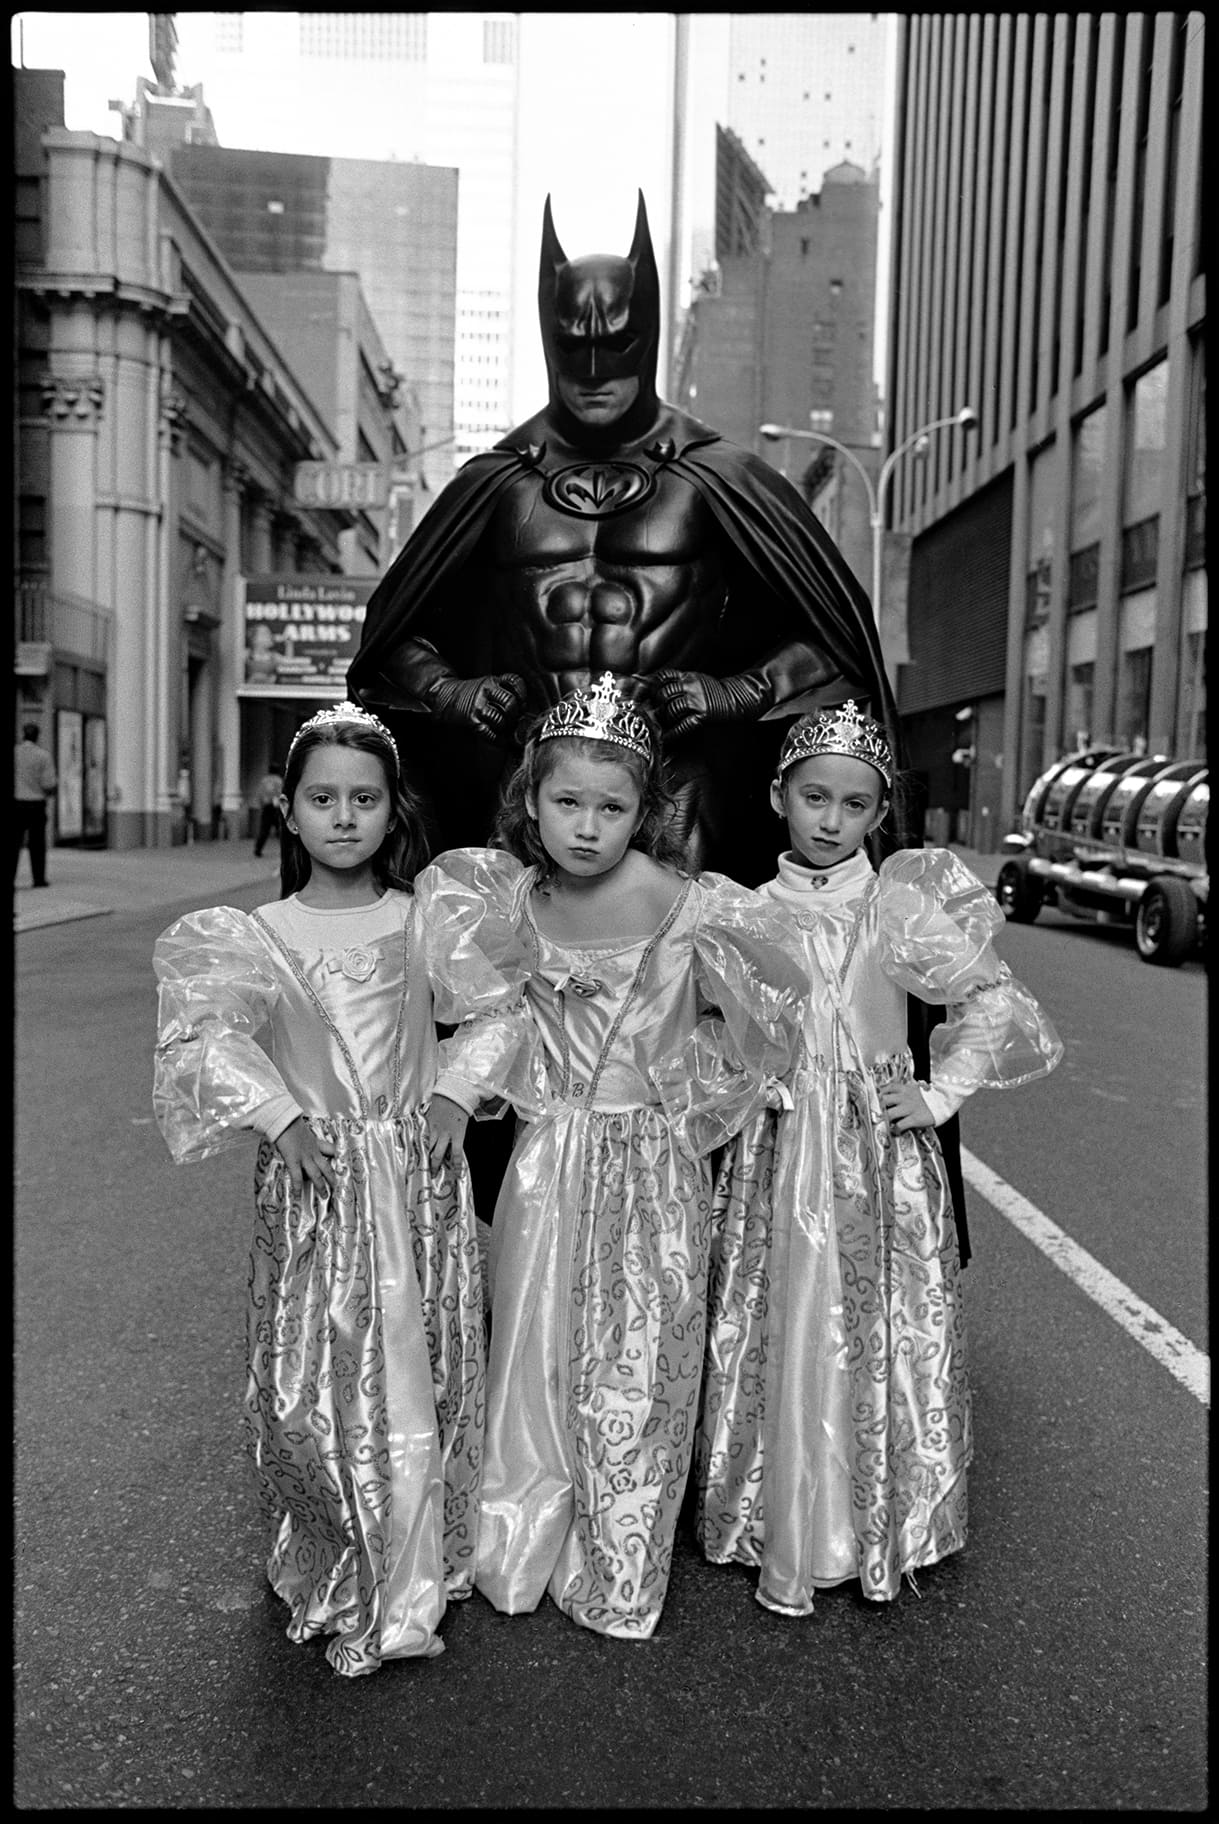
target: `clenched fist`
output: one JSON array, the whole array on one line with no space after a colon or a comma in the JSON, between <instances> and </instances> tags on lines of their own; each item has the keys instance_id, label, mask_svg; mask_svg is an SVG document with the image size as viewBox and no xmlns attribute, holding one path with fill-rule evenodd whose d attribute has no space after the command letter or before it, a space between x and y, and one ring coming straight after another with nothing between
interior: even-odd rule
<instances>
[{"instance_id":1,"label":"clenched fist","mask_svg":"<svg viewBox=\"0 0 1219 1824\"><path fill-rule=\"evenodd\" d=\"M440 679L433 684L427 699L429 707L440 723L469 727L492 739L500 738L523 711L526 699L525 679L514 672L469 679Z\"/></svg>"},{"instance_id":2,"label":"clenched fist","mask_svg":"<svg viewBox=\"0 0 1219 1824\"><path fill-rule=\"evenodd\" d=\"M653 679L653 701L664 731L671 735L680 735L706 724L756 718L770 704L771 692L766 680L750 673L724 680L699 672L660 670Z\"/></svg>"}]
</instances>

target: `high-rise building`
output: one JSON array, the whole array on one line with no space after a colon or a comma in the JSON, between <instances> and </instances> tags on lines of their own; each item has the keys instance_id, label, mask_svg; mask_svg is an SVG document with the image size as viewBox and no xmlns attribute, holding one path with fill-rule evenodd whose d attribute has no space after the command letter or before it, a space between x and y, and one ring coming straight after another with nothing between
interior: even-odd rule
<instances>
[{"instance_id":1,"label":"high-rise building","mask_svg":"<svg viewBox=\"0 0 1219 1824\"><path fill-rule=\"evenodd\" d=\"M1082 744L1109 745L1184 759L1205 755L1207 584L1205 565L1206 262L1200 230L1205 16L1201 13L932 14L902 18L888 372L889 448L911 451L893 470L892 524L911 541L907 636L910 662L899 669L898 706L931 805L979 847L994 847L1043 767ZM978 426L919 433L968 405Z\"/></svg>"},{"instance_id":2,"label":"high-rise building","mask_svg":"<svg viewBox=\"0 0 1219 1824\"><path fill-rule=\"evenodd\" d=\"M729 17L729 78L727 122L753 157L765 169L773 187L772 207L791 211L817 189L828 169L848 161L872 175L881 153L886 21L882 14L793 12L776 14L733 13Z\"/></svg>"},{"instance_id":3,"label":"high-rise building","mask_svg":"<svg viewBox=\"0 0 1219 1824\"><path fill-rule=\"evenodd\" d=\"M452 472L458 172L429 165L245 150L189 143L174 148L169 158L173 179L237 273L262 274L313 270L356 273L389 357L417 399L422 442L419 464L429 489L437 490Z\"/></svg>"},{"instance_id":4,"label":"high-rise building","mask_svg":"<svg viewBox=\"0 0 1219 1824\"><path fill-rule=\"evenodd\" d=\"M757 447L761 425L775 424L828 433L857 454L859 464L869 475L877 463L877 408L873 356L878 207L878 182L847 161L827 171L820 190L791 210L752 212L762 174L731 133L720 133L720 258L686 312L673 389L675 401L747 448ZM773 457L799 483L866 588L872 586L872 552L868 502L853 466L838 472L833 456L809 469L809 443L790 438Z\"/></svg>"},{"instance_id":5,"label":"high-rise building","mask_svg":"<svg viewBox=\"0 0 1219 1824\"><path fill-rule=\"evenodd\" d=\"M728 128L768 179L768 204L786 212L820 189L828 170L848 162L874 178L882 155L887 62L893 20L887 14L786 13L678 15L677 106L681 143L675 222L676 262L682 295L675 300L680 309L715 256L716 182L716 129Z\"/></svg>"},{"instance_id":6,"label":"high-rise building","mask_svg":"<svg viewBox=\"0 0 1219 1824\"><path fill-rule=\"evenodd\" d=\"M312 13L266 12L178 14L178 67L184 80L200 80L213 99L217 134L225 146L258 146L346 161L451 167L459 171L455 333L450 363L453 376L453 445L440 457L446 474L477 449L488 447L510 424L512 368L510 321L514 269L517 148L517 18L512 13ZM368 264L360 265L365 289L394 359L401 358ZM431 368L406 374L422 395L437 377ZM375 227L378 214L375 187L362 206L365 227ZM392 237L400 225L388 209L380 211L380 232Z\"/></svg>"}]
</instances>

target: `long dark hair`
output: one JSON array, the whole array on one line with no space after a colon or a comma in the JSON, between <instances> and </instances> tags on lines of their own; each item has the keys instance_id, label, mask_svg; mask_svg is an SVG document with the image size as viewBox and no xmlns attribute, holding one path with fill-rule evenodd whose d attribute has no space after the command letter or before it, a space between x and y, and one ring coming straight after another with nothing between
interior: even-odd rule
<instances>
[{"instance_id":1,"label":"long dark hair","mask_svg":"<svg viewBox=\"0 0 1219 1824\"><path fill-rule=\"evenodd\" d=\"M387 834L371 863L373 874L381 889L413 890L414 877L429 859L421 808L416 796L401 777L389 740L375 728L353 722L338 721L307 728L292 743L284 774L283 792L290 812L308 755L324 746L347 747L373 755L381 762L394 811ZM299 835L289 829L285 820L281 841L281 896L285 898L300 890L310 878L312 862Z\"/></svg>"},{"instance_id":2,"label":"long dark hair","mask_svg":"<svg viewBox=\"0 0 1219 1824\"><path fill-rule=\"evenodd\" d=\"M538 868L537 885L545 889L558 871L541 839L536 818L529 812L527 800L553 771L564 752L574 752L588 759L618 763L628 769L640 794L642 818L629 844L661 863L683 869L686 863L686 845L677 827L675 802L668 785L659 734L653 717L636 702L631 708L647 722L652 740L652 756L649 760L616 742L590 738L562 736L538 742L541 717L533 723L521 762L504 787L490 845L505 850L524 863Z\"/></svg>"}]
</instances>

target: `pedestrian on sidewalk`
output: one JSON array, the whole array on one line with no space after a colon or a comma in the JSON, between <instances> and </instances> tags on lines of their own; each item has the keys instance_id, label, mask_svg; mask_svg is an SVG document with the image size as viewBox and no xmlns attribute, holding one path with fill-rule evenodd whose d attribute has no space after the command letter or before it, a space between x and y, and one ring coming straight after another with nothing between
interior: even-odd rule
<instances>
[{"instance_id":1,"label":"pedestrian on sidewalk","mask_svg":"<svg viewBox=\"0 0 1219 1824\"><path fill-rule=\"evenodd\" d=\"M285 773L281 896L250 914L222 905L179 918L154 946L160 1005L153 1108L175 1161L199 1160L257 1132L254 1229L248 1283L247 1440L274 1537L266 1574L290 1610L289 1639L331 1635L326 1658L345 1677L374 1673L385 1659L437 1655L446 1601L469 1596L474 1578L485 1377L484 1305L473 1201L461 1143L468 1109L438 1072L436 1019L459 1028L481 1014L506 1013L505 1059L511 1063L513 1016L522 1034L524 961L514 932L477 890L438 892L433 867L413 879L426 854L417 800L401 780L396 743L378 718L347 702L311 717L292 740Z\"/></svg>"},{"instance_id":2,"label":"pedestrian on sidewalk","mask_svg":"<svg viewBox=\"0 0 1219 1824\"><path fill-rule=\"evenodd\" d=\"M816 1590L856 1579L866 1600L890 1602L907 1578L965 1545L972 1431L958 1237L937 1128L977 1089L1013 1087L1050 1073L1064 1051L1049 1019L992 948L1004 920L993 893L947 848L897 849L875 869L863 843L888 815L896 779L884 727L849 703L793 722L782 749L770 799L791 844L762 893L787 912L791 947L808 977L803 1061L793 1080L790 1106L740 1135L721 1166L703 1412L696 1458L697 1528L708 1558L758 1567L757 1600L786 1616L809 1615ZM915 1081L908 1039L907 995L947 1009L932 1033L929 1081Z\"/></svg>"},{"instance_id":3,"label":"pedestrian on sidewalk","mask_svg":"<svg viewBox=\"0 0 1219 1824\"><path fill-rule=\"evenodd\" d=\"M34 888L46 888L49 884L46 875L47 821L48 802L57 785L57 774L51 755L39 742L40 729L37 723L29 722L23 726L23 740L15 745L14 764L14 807L15 827L14 882L18 871L23 843L28 842Z\"/></svg>"},{"instance_id":4,"label":"pedestrian on sidewalk","mask_svg":"<svg viewBox=\"0 0 1219 1824\"><path fill-rule=\"evenodd\" d=\"M283 825L283 816L280 802L284 787L283 773L278 763L273 761L259 782L256 791L256 806L259 818L253 852L255 857L261 857L267 842L274 834L282 843Z\"/></svg>"}]
</instances>

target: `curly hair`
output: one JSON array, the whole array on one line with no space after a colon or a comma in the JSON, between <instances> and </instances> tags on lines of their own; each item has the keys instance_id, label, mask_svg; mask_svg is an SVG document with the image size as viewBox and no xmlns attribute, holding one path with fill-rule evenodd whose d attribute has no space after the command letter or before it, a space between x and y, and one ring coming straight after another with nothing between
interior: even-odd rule
<instances>
[{"instance_id":1,"label":"curly hair","mask_svg":"<svg viewBox=\"0 0 1219 1824\"><path fill-rule=\"evenodd\" d=\"M537 886L546 888L557 874L556 864L542 842L536 818L529 812L528 803L565 753L574 752L585 758L621 764L631 774L641 799L641 821L629 844L663 864L682 869L686 866L686 846L676 823L677 806L668 785L658 729L652 716L637 704L632 707L647 721L652 740L651 760L615 742L582 737L555 737L543 742L536 740L542 717L536 718L529 731L522 759L503 789L490 845L507 851L523 863L537 866Z\"/></svg>"},{"instance_id":2,"label":"curly hair","mask_svg":"<svg viewBox=\"0 0 1219 1824\"><path fill-rule=\"evenodd\" d=\"M308 730L296 739L290 751L284 775L283 794L291 808L309 755L323 746L347 747L376 756L382 766L393 807L390 827L370 866L380 888L413 891L414 877L429 860L422 808L415 794L402 778L387 740L375 730L349 722L338 722ZM303 888L311 875L312 861L298 833L291 832L285 820L282 830L280 875L281 895L284 899Z\"/></svg>"}]
</instances>

